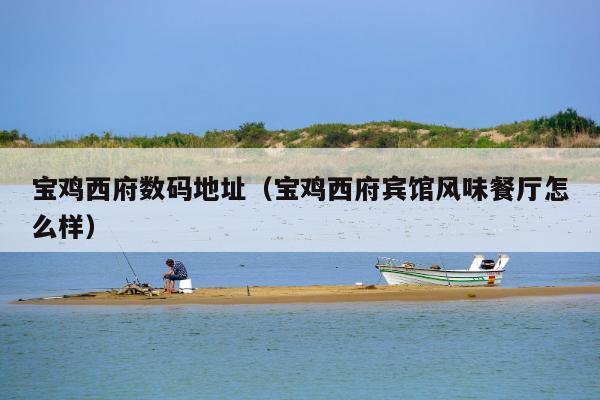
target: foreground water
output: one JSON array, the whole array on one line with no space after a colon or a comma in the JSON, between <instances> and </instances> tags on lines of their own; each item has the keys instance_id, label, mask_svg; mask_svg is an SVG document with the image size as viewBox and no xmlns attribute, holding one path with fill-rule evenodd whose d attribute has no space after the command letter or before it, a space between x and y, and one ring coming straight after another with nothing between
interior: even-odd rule
<instances>
[{"instance_id":1,"label":"foreground water","mask_svg":"<svg viewBox=\"0 0 600 400\"><path fill-rule=\"evenodd\" d=\"M151 308L51 307L24 306L5 309L0 315L0 342L3 350L0 365L4 398L84 399L89 398L176 398L262 399L305 398L309 399L420 398L502 399L511 398L546 399L591 399L600 391L599 328L600 297L588 296L439 303L392 303L320 305L236 306L187 306Z\"/></svg>"},{"instance_id":2,"label":"foreground water","mask_svg":"<svg viewBox=\"0 0 600 400\"><path fill-rule=\"evenodd\" d=\"M227 306L97 307L65 307L18 305L6 303L17 298L118 286L131 274L121 254L52 253L48 254L0 253L0 268L5 282L0 288L0 378L3 399L193 398L222 399L356 399L419 398L501 399L512 398L545 399L588 399L597 397L600 387L600 296L571 296L540 298L412 303L391 302L340 304ZM169 255L187 264L195 286L350 284L358 280L373 283L380 279L372 265L377 255L366 253L186 253ZM505 286L598 284L600 278L599 253L514 253L506 275ZM136 253L128 255L141 278L158 284L166 253ZM388 254L424 263L465 266L472 254L460 253Z\"/></svg>"}]
</instances>

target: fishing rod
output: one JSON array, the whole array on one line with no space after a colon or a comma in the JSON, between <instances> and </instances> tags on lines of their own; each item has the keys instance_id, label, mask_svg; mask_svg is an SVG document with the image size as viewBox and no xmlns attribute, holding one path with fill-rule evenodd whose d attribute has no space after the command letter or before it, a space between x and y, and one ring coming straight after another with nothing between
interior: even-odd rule
<instances>
[{"instance_id":1,"label":"fishing rod","mask_svg":"<svg viewBox=\"0 0 600 400\"><path fill-rule=\"evenodd\" d=\"M109 229L114 238L116 242L119 246L126 261L130 268L132 272L134 277L134 281L133 283L140 285L140 281L137 275L124 250L121 244L118 240L116 236L113 231Z\"/></svg>"}]
</instances>

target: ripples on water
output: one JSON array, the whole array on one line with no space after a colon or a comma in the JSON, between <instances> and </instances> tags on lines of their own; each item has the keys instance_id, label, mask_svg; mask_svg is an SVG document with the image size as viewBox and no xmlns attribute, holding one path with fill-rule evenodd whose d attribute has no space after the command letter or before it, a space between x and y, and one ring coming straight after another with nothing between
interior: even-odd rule
<instances>
[{"instance_id":1,"label":"ripples on water","mask_svg":"<svg viewBox=\"0 0 600 400\"><path fill-rule=\"evenodd\" d=\"M13 306L4 309L0 316L0 341L3 350L0 365L4 398L188 398L265 399L298 398L318 399L411 398L535 399L594 398L600 389L599 328L600 296L438 303L385 303L324 305L188 306L146 308L55 307Z\"/></svg>"},{"instance_id":2,"label":"ripples on water","mask_svg":"<svg viewBox=\"0 0 600 400\"><path fill-rule=\"evenodd\" d=\"M392 303L254 306L181 306L142 308L68 307L40 307L5 304L12 299L122 285L129 269L119 253L62 253L46 254L0 253L0 270L4 275L0 293L0 383L3 387L2 398L51 399L120 398L325 399L453 398L470 399L591 399L600 392L600 296L541 298L438 303ZM377 253L183 253L170 255L185 262L196 286L352 284L356 281L375 282L380 279L373 266ZM505 286L597 284L600 276L599 253L514 253L506 275ZM131 253L129 257L142 279L158 284L166 253ZM469 264L472 255L465 253L384 254L418 262L460 266Z\"/></svg>"}]
</instances>

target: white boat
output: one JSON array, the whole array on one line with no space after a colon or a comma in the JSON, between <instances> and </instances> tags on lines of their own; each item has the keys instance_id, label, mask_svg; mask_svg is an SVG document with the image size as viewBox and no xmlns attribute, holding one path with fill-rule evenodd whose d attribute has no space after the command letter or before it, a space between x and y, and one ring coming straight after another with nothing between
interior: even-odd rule
<instances>
[{"instance_id":1,"label":"white boat","mask_svg":"<svg viewBox=\"0 0 600 400\"><path fill-rule=\"evenodd\" d=\"M499 254L496 261L487 259L482 255L474 255L472 263L468 269L444 269L437 265L426 267L416 266L413 262L405 261L399 264L395 259L389 258L378 258L376 267L389 285L434 285L457 286L495 286L501 284L503 273L510 258L507 254Z\"/></svg>"}]
</instances>

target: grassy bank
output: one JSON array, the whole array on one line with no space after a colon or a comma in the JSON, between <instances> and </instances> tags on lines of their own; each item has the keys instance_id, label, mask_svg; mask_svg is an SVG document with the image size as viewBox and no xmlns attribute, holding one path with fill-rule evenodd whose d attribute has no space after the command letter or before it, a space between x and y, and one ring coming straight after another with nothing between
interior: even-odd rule
<instances>
[{"instance_id":1,"label":"grassy bank","mask_svg":"<svg viewBox=\"0 0 600 400\"><path fill-rule=\"evenodd\" d=\"M46 143L36 143L25 134L14 130L0 132L0 147L24 147L83 148L87 147L114 148L126 147L139 148L173 147L182 148L220 148L224 147L261 148L318 148L341 147L390 148L477 148L562 147L600 147L600 127L591 119L580 116L571 108L551 116L478 129L469 129L405 121L370 122L361 124L317 124L293 130L268 130L263 122L245 123L233 130L209 131L203 134L174 132L161 136L136 136L126 137L114 135L110 132L88 134L77 139L57 140Z\"/></svg>"}]
</instances>

